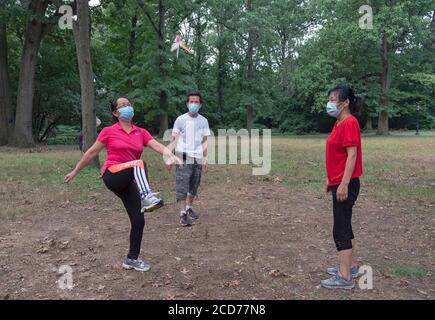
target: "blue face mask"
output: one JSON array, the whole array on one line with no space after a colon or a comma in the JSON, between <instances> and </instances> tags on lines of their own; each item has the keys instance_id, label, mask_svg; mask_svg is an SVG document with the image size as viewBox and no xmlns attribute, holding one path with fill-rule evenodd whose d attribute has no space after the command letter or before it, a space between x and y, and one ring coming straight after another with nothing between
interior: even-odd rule
<instances>
[{"instance_id":1,"label":"blue face mask","mask_svg":"<svg viewBox=\"0 0 435 320\"><path fill-rule=\"evenodd\" d=\"M326 112L331 116L337 118L341 111L337 108L337 104L333 102L328 102L326 108Z\"/></svg>"},{"instance_id":2,"label":"blue face mask","mask_svg":"<svg viewBox=\"0 0 435 320\"><path fill-rule=\"evenodd\" d=\"M188 108L189 112L194 113L198 113L199 110L201 105L196 103L188 103Z\"/></svg>"},{"instance_id":3,"label":"blue face mask","mask_svg":"<svg viewBox=\"0 0 435 320\"><path fill-rule=\"evenodd\" d=\"M119 108L118 111L120 114L120 118L127 121L131 121L134 115L134 110L132 106L124 106L126 107Z\"/></svg>"}]
</instances>

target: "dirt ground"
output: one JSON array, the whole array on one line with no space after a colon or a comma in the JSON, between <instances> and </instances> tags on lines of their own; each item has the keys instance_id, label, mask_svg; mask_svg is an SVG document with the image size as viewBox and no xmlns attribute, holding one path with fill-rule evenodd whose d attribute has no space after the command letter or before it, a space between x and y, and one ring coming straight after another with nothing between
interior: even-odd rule
<instances>
[{"instance_id":1,"label":"dirt ground","mask_svg":"<svg viewBox=\"0 0 435 320\"><path fill-rule=\"evenodd\" d=\"M147 213L141 256L152 265L151 271L144 273L122 269L121 263L128 249L129 221L120 201L104 188L87 194L82 203L71 202L72 195L64 192L49 194L31 190L26 194L18 181L6 181L1 188L3 210L12 206L21 213L14 219L2 219L0 225L0 299L434 299L435 285L432 273L435 268L434 253L435 225L434 206L420 206L414 210L400 202L380 203L363 189L354 211L354 230L357 242L356 253L359 265L370 265L373 269L373 290L363 290L357 287L352 291L330 290L319 287L320 280L326 278L325 268L336 263L336 253L332 238L332 203L321 193L308 188L296 191L277 178L259 178L233 167L211 167L209 174L204 179L196 208L202 217L190 228L179 226L177 210L171 191L173 181L166 176L152 182L160 189L170 190L164 194L168 204L154 213ZM73 271L73 289L60 289L57 282L61 276L58 271L61 265L70 265ZM409 271L409 266L419 266L418 272ZM67 156L70 151L62 151Z\"/></svg>"}]
</instances>

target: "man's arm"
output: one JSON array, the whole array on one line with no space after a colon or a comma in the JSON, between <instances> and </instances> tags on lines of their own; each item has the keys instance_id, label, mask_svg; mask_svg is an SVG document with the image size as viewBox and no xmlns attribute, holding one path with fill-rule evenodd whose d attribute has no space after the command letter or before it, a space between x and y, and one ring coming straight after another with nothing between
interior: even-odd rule
<instances>
[{"instance_id":1,"label":"man's arm","mask_svg":"<svg viewBox=\"0 0 435 320\"><path fill-rule=\"evenodd\" d=\"M173 153L175 149L179 136L179 134L177 133L172 133L171 140L170 138L170 142L167 146L168 149Z\"/></svg>"},{"instance_id":2,"label":"man's arm","mask_svg":"<svg viewBox=\"0 0 435 320\"><path fill-rule=\"evenodd\" d=\"M204 136L202 140L203 158L203 170L206 174L208 171L208 136Z\"/></svg>"},{"instance_id":3,"label":"man's arm","mask_svg":"<svg viewBox=\"0 0 435 320\"><path fill-rule=\"evenodd\" d=\"M180 133L182 128L181 127L180 117L176 119L173 126L172 133L171 137L170 142L167 146L167 147L173 154L176 147Z\"/></svg>"}]
</instances>

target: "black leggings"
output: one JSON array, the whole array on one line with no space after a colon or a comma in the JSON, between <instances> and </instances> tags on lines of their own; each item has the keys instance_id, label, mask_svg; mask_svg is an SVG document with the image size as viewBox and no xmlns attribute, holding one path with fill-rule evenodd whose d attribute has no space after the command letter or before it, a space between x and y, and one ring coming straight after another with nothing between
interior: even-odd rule
<instances>
[{"instance_id":1,"label":"black leggings","mask_svg":"<svg viewBox=\"0 0 435 320\"><path fill-rule=\"evenodd\" d=\"M121 199L128 214L131 223L130 244L129 252L127 257L131 259L138 259L140 251L144 225L145 225L145 221L143 213L141 213L141 199L139 189L136 183L135 178L134 168L132 167L113 174L108 170L106 170L102 178L107 188L117 195ZM147 174L146 164L144 163L145 174Z\"/></svg>"},{"instance_id":2,"label":"black leggings","mask_svg":"<svg viewBox=\"0 0 435 320\"><path fill-rule=\"evenodd\" d=\"M333 199L333 214L334 218L333 231L333 237L338 251L352 249L352 241L354 238L352 227L352 209L356 201L359 194L360 188L360 182L359 178L350 180L348 187L348 198L343 202L337 202L337 192L338 186L332 186L331 188Z\"/></svg>"}]
</instances>

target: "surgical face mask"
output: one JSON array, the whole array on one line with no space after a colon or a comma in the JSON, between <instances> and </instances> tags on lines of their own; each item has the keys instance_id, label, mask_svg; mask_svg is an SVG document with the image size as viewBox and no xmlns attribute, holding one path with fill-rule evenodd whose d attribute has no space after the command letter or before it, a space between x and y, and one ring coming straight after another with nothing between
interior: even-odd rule
<instances>
[{"instance_id":1,"label":"surgical face mask","mask_svg":"<svg viewBox=\"0 0 435 320\"><path fill-rule=\"evenodd\" d=\"M127 121L131 121L134 115L134 110L132 106L126 106L119 108L118 111L120 114L120 118Z\"/></svg>"},{"instance_id":2,"label":"surgical face mask","mask_svg":"<svg viewBox=\"0 0 435 320\"><path fill-rule=\"evenodd\" d=\"M337 108L337 104L334 102L328 102L326 108L326 112L331 116L337 118L339 114L340 114L342 110L340 110Z\"/></svg>"},{"instance_id":3,"label":"surgical face mask","mask_svg":"<svg viewBox=\"0 0 435 320\"><path fill-rule=\"evenodd\" d=\"M197 103L188 103L188 108L189 112L194 113L198 113L199 110L201 105Z\"/></svg>"}]
</instances>

